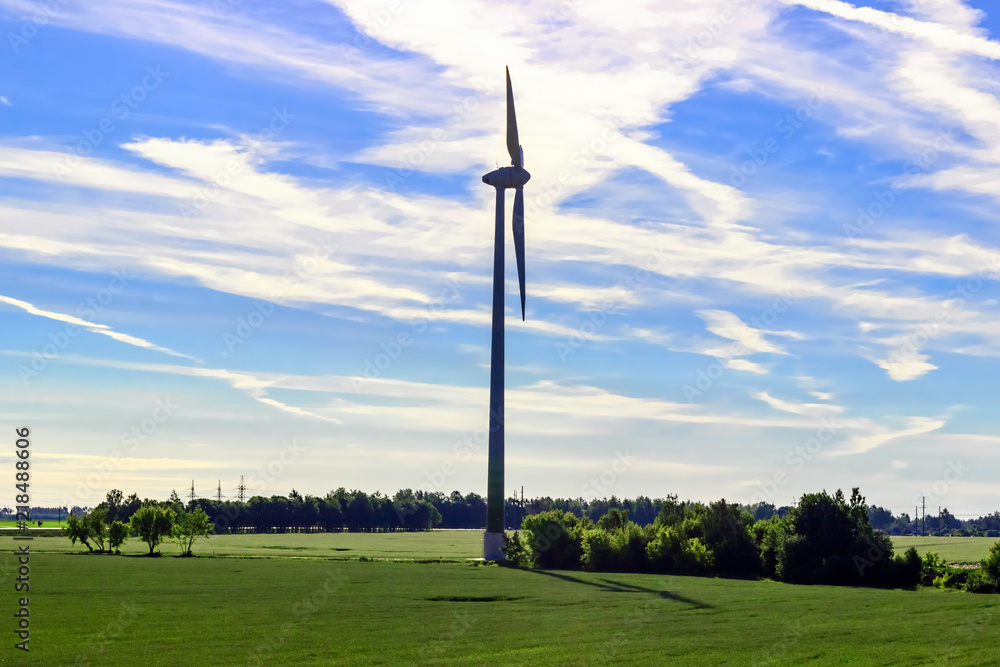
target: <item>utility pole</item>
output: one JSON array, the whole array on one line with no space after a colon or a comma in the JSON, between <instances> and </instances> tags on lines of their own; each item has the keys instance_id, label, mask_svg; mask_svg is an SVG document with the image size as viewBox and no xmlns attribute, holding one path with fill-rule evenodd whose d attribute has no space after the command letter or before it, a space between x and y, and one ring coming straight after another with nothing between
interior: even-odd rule
<instances>
[{"instance_id":1,"label":"utility pole","mask_svg":"<svg viewBox=\"0 0 1000 667\"><path fill-rule=\"evenodd\" d=\"M923 508L922 515L922 525L921 532L924 537L926 534L926 498L922 495L922 504Z\"/></svg>"},{"instance_id":2,"label":"utility pole","mask_svg":"<svg viewBox=\"0 0 1000 667\"><path fill-rule=\"evenodd\" d=\"M913 518L914 524L914 533L916 533L919 517L919 506L915 506L914 519Z\"/></svg>"},{"instance_id":3,"label":"utility pole","mask_svg":"<svg viewBox=\"0 0 1000 667\"><path fill-rule=\"evenodd\" d=\"M190 499L193 503L193 501L195 497L195 492L194 481L193 479L191 483L190 495Z\"/></svg>"},{"instance_id":4,"label":"utility pole","mask_svg":"<svg viewBox=\"0 0 1000 667\"><path fill-rule=\"evenodd\" d=\"M222 499L221 488L221 480L218 481L217 494L217 501L221 503Z\"/></svg>"},{"instance_id":5,"label":"utility pole","mask_svg":"<svg viewBox=\"0 0 1000 667\"><path fill-rule=\"evenodd\" d=\"M238 491L238 501L241 503L245 502L245 497L246 487L244 483L244 477L241 475L240 483L237 489Z\"/></svg>"}]
</instances>

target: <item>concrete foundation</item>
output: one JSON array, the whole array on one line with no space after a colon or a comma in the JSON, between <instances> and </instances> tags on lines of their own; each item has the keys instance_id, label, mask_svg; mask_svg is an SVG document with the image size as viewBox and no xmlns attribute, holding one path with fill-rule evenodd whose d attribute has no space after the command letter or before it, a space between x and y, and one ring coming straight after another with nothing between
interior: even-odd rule
<instances>
[{"instance_id":1,"label":"concrete foundation","mask_svg":"<svg viewBox=\"0 0 1000 667\"><path fill-rule=\"evenodd\" d=\"M501 549L503 546L503 533L484 532L484 559L488 561L501 561L506 559Z\"/></svg>"}]
</instances>

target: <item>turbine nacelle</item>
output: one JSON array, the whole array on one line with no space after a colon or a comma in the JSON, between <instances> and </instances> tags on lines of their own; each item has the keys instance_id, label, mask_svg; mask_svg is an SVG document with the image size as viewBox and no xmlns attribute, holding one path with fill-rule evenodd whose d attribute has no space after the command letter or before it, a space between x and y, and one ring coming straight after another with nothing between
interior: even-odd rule
<instances>
[{"instance_id":1,"label":"turbine nacelle","mask_svg":"<svg viewBox=\"0 0 1000 667\"><path fill-rule=\"evenodd\" d=\"M530 174L524 168L510 167L504 167L495 170L483 176L482 181L487 184L497 188L510 188L514 189L522 187L530 180Z\"/></svg>"}]
</instances>

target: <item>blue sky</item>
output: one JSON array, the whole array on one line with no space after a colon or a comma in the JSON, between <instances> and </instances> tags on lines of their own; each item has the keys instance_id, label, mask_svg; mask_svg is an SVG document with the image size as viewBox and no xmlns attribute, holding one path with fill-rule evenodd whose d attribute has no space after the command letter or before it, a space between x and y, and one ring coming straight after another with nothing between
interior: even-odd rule
<instances>
[{"instance_id":1,"label":"blue sky","mask_svg":"<svg viewBox=\"0 0 1000 667\"><path fill-rule=\"evenodd\" d=\"M999 365L997 199L1000 194L1000 30L985 4L938 0L851 5L837 0L600 3L360 2L49 2L0 1L0 143L0 391L4 423L34 428L34 499L40 504L94 504L112 487L159 498L189 488L232 497L241 474L253 493L324 492L341 485L391 493L399 488L485 493L493 191L479 177L505 162L503 66L510 65L526 166L527 318L520 322L513 252L507 251L507 486L533 496L663 496L787 504L803 492L858 486L875 503L910 513L921 496L964 517L996 510L1000 437L993 402Z\"/></svg>"}]
</instances>

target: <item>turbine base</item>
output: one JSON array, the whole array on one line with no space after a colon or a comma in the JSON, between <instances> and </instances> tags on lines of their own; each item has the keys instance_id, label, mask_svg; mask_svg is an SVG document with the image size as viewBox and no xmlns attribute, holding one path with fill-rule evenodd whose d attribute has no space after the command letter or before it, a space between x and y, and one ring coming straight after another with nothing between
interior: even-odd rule
<instances>
[{"instance_id":1,"label":"turbine base","mask_svg":"<svg viewBox=\"0 0 1000 667\"><path fill-rule=\"evenodd\" d=\"M484 559L488 561L501 561L505 560L505 556L502 550L504 533L484 532L483 546Z\"/></svg>"}]
</instances>

